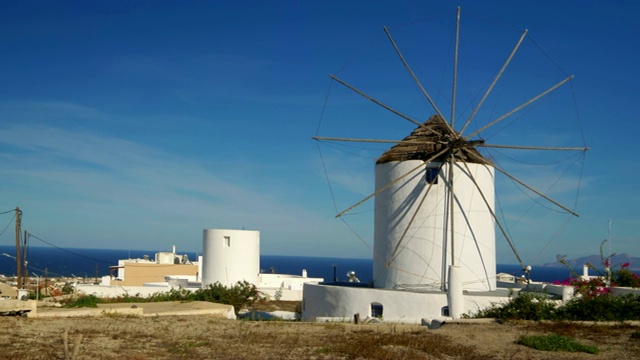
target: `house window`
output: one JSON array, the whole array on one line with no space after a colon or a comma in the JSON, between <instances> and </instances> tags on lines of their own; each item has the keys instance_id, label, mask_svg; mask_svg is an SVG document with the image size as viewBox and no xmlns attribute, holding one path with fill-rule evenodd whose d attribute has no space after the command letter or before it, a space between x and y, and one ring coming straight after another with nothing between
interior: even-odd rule
<instances>
[{"instance_id":1,"label":"house window","mask_svg":"<svg viewBox=\"0 0 640 360\"><path fill-rule=\"evenodd\" d=\"M231 240L230 236L224 236L224 247L231 247Z\"/></svg>"},{"instance_id":2,"label":"house window","mask_svg":"<svg viewBox=\"0 0 640 360\"><path fill-rule=\"evenodd\" d=\"M375 302L374 302L370 304L371 310L371 317L374 318L382 318L383 316L383 305L379 303Z\"/></svg>"},{"instance_id":3,"label":"house window","mask_svg":"<svg viewBox=\"0 0 640 360\"><path fill-rule=\"evenodd\" d=\"M437 184L438 182L438 175L439 169L435 168L427 168L425 172L425 182L428 184Z\"/></svg>"}]
</instances>

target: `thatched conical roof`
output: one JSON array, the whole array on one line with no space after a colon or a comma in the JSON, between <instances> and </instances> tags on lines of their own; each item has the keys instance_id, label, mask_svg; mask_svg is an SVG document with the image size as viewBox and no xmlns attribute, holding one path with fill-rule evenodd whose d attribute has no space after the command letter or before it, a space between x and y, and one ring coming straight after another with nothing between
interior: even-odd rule
<instances>
[{"instance_id":1,"label":"thatched conical roof","mask_svg":"<svg viewBox=\"0 0 640 360\"><path fill-rule=\"evenodd\" d=\"M427 161L439 152L455 143L460 144L457 146L453 146L453 152L457 161L490 164L473 146L465 146L467 143L460 139L459 134L450 129L443 118L438 115L434 115L422 125L418 127L409 135L392 147L376 160L376 164L381 164L396 161L419 160ZM433 162L444 162L450 155L449 151L430 161Z\"/></svg>"}]
</instances>

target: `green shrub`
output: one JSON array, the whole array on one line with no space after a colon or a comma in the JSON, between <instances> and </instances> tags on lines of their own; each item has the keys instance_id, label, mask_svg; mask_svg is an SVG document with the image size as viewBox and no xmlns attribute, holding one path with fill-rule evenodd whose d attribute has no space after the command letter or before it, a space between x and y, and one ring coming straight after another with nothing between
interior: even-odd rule
<instances>
[{"instance_id":1,"label":"green shrub","mask_svg":"<svg viewBox=\"0 0 640 360\"><path fill-rule=\"evenodd\" d=\"M589 298L587 297L581 297L575 298L566 303L557 310L557 317L568 320L613 321L640 320L640 295L630 294L616 297L610 296L601 296Z\"/></svg>"},{"instance_id":2,"label":"green shrub","mask_svg":"<svg viewBox=\"0 0 640 360\"><path fill-rule=\"evenodd\" d=\"M577 297L557 307L542 294L522 292L505 304L494 305L469 317L482 318L495 318L503 320L565 320L588 321L615 321L640 320L640 295L630 294L616 297L609 295Z\"/></svg>"},{"instance_id":3,"label":"green shrub","mask_svg":"<svg viewBox=\"0 0 640 360\"><path fill-rule=\"evenodd\" d=\"M88 307L97 307L97 304L103 302L99 298L94 295L82 295L77 297L68 299L61 304L65 307L71 308Z\"/></svg>"},{"instance_id":4,"label":"green shrub","mask_svg":"<svg viewBox=\"0 0 640 360\"><path fill-rule=\"evenodd\" d=\"M155 293L145 298L138 295L133 296L127 295L118 298L114 300L102 300L93 295L85 295L70 299L62 304L66 307L97 307L97 303L110 302L151 302L174 301L206 301L232 305L237 312L244 308L255 304L257 302L266 299L257 289L254 285L246 281L239 281L233 286L227 287L217 282L206 287L195 291L191 291L182 288L178 289L171 289L167 292L161 292Z\"/></svg>"},{"instance_id":5,"label":"green shrub","mask_svg":"<svg viewBox=\"0 0 640 360\"><path fill-rule=\"evenodd\" d=\"M494 305L491 307L480 311L473 317L482 318L495 318L505 320L509 319L520 320L547 320L554 319L556 310L554 303L549 300L544 294L527 292L521 292L515 297L510 299L509 303L498 305Z\"/></svg>"},{"instance_id":6,"label":"green shrub","mask_svg":"<svg viewBox=\"0 0 640 360\"><path fill-rule=\"evenodd\" d=\"M197 290L194 294L194 300L215 302L232 305L237 313L241 309L252 305L259 301L264 299L264 297L257 289L254 285L246 281L238 281L235 285L228 288L217 282L209 285L205 288Z\"/></svg>"},{"instance_id":7,"label":"green shrub","mask_svg":"<svg viewBox=\"0 0 640 360\"><path fill-rule=\"evenodd\" d=\"M205 301L232 305L237 313L242 308L250 306L259 301L264 300L264 296L260 293L254 285L246 281L238 281L234 286L227 287L218 282L211 284L204 288L193 291L181 288L177 289L171 289L167 292L161 292L155 293L145 298L134 296L125 295L124 297L118 298L117 302L151 302L174 301Z\"/></svg>"},{"instance_id":8,"label":"green shrub","mask_svg":"<svg viewBox=\"0 0 640 360\"><path fill-rule=\"evenodd\" d=\"M176 289L171 288L168 292L161 292L155 293L147 297L147 301L151 302L174 301L191 301L196 300L193 298L195 293L183 288Z\"/></svg>"},{"instance_id":9,"label":"green shrub","mask_svg":"<svg viewBox=\"0 0 640 360\"><path fill-rule=\"evenodd\" d=\"M534 349L546 351L556 351L579 352L583 352L591 354L595 354L599 351L597 346L584 345L579 343L570 337L554 334L549 334L551 335L521 336L515 343L526 346Z\"/></svg>"},{"instance_id":10,"label":"green shrub","mask_svg":"<svg viewBox=\"0 0 640 360\"><path fill-rule=\"evenodd\" d=\"M629 263L623 263L622 268L612 274L612 282L621 287L625 287L640 288L640 276L639 276L628 269Z\"/></svg>"},{"instance_id":11,"label":"green shrub","mask_svg":"<svg viewBox=\"0 0 640 360\"><path fill-rule=\"evenodd\" d=\"M75 292L74 284L70 282L65 282L65 283L61 290L62 294L71 294Z\"/></svg>"}]
</instances>

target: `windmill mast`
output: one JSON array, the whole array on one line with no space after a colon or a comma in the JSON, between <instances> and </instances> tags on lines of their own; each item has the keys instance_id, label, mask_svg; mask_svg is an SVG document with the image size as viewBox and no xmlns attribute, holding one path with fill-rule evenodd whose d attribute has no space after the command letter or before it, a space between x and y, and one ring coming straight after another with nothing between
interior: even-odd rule
<instances>
[{"instance_id":1,"label":"windmill mast","mask_svg":"<svg viewBox=\"0 0 640 360\"><path fill-rule=\"evenodd\" d=\"M449 172L449 208L450 220L451 256L451 265L455 267L455 263L454 222L454 211L455 201L453 172L453 168L455 163L455 159L453 150L450 155ZM460 15L461 9L458 5L456 13L456 26L455 39L454 62L452 92L451 117L451 127L455 134L455 111L457 87L458 55L459 44L460 24Z\"/></svg>"}]
</instances>

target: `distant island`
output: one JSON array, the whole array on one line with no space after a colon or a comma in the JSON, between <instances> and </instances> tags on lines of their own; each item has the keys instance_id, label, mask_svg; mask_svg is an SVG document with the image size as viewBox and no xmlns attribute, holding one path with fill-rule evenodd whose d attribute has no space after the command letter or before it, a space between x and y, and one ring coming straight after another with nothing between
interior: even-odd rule
<instances>
[{"instance_id":1,"label":"distant island","mask_svg":"<svg viewBox=\"0 0 640 360\"><path fill-rule=\"evenodd\" d=\"M600 255L591 255L574 259L566 259L566 263L573 268L573 270L580 274L584 265L588 263L599 269L603 269L602 258ZM633 257L625 253L617 254L611 257L611 267L614 269L618 268L625 263L629 263L629 270L634 271L640 271L640 257ZM544 267L565 267L559 261L543 264Z\"/></svg>"}]
</instances>

